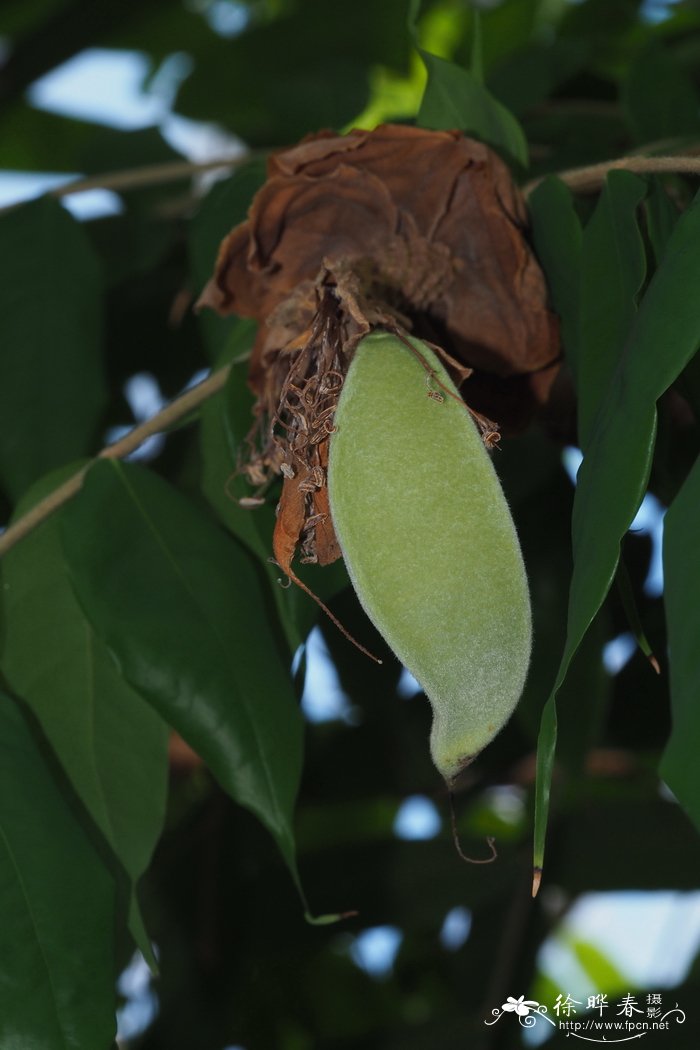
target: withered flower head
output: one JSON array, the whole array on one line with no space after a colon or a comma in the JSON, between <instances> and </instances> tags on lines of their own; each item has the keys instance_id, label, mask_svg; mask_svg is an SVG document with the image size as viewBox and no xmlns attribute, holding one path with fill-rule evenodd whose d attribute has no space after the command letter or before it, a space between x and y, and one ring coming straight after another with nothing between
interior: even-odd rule
<instances>
[{"instance_id":1,"label":"withered flower head","mask_svg":"<svg viewBox=\"0 0 700 1050\"><path fill-rule=\"evenodd\" d=\"M525 237L527 211L505 165L491 149L454 131L435 131L385 124L372 131L355 130L342 137L324 131L270 157L267 180L254 198L247 220L232 230L221 245L213 277L203 292L198 305L257 319L260 325L248 378L258 398L258 448L247 467L250 479L259 482L272 472L285 476L275 541L275 555L286 572L297 543L305 560L331 561L338 556L324 484L333 413L354 345L371 328L380 324L433 342L449 358L457 382L469 376L462 389L469 406L508 426L519 426L546 397L557 369L559 329L548 307L545 280Z\"/></svg>"},{"instance_id":2,"label":"withered flower head","mask_svg":"<svg viewBox=\"0 0 700 1050\"><path fill-rule=\"evenodd\" d=\"M545 397L556 370L548 367L558 358L558 327L547 306L547 293L543 276L524 235L527 219L523 200L503 161L489 148L456 132L432 131L407 126L386 125L370 131L355 130L342 137L324 131L270 157L267 180L253 201L248 220L235 228L221 245L214 275L199 301L223 314L233 313L257 319L263 327L280 320L280 308L305 282L313 284L323 267L358 274L363 293L386 303L408 320L415 334L430 339L475 371L467 392L470 402L488 397L488 411L500 421L517 422ZM258 342L251 377L254 387L259 388L264 358L277 350L264 327ZM497 384L488 379L526 376L525 381Z\"/></svg>"}]
</instances>

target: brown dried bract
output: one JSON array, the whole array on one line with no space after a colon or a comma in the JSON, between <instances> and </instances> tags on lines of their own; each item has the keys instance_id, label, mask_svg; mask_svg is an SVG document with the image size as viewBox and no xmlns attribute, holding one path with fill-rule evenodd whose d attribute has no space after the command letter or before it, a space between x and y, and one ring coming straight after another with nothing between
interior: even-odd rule
<instances>
[{"instance_id":1,"label":"brown dried bract","mask_svg":"<svg viewBox=\"0 0 700 1050\"><path fill-rule=\"evenodd\" d=\"M469 405L488 445L499 440L494 418L510 427L520 425L546 397L556 372L559 352L557 323L548 308L545 281L525 237L525 204L504 163L489 148L458 133L385 125L371 132L356 130L343 137L325 131L269 158L267 181L253 200L248 219L233 230L222 243L213 276L198 305L257 319L260 324L248 380L257 397L256 421L249 437L250 455L243 468L254 485L263 486L272 474L284 475L273 546L277 563L297 583L290 564L297 548L302 560L330 564L340 553L329 510L325 473L334 413L352 352L362 336L375 327L416 335L434 344L458 385L469 376ZM429 384L426 396L444 396Z\"/></svg>"},{"instance_id":2,"label":"brown dried bract","mask_svg":"<svg viewBox=\"0 0 700 1050\"><path fill-rule=\"evenodd\" d=\"M247 221L234 229L221 246L214 275L199 301L220 311L256 318L263 325L255 350L250 381L260 395L265 385L271 356L279 351L280 339L264 327L290 297L297 297L301 284L311 289L324 263L332 270L350 270L361 277L364 293L391 306L406 318L413 333L436 343L475 371L468 400L507 425L519 425L547 395L559 356L557 323L548 308L545 281L525 236L527 210L505 164L487 147L456 132L387 125L369 131L356 130L343 137L325 131L270 157L267 181L255 198Z\"/></svg>"}]
</instances>

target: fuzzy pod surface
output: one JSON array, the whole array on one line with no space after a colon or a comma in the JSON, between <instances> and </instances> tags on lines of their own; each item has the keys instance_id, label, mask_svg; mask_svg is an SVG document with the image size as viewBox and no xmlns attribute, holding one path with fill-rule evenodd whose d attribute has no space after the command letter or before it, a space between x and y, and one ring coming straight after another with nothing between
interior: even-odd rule
<instances>
[{"instance_id":1,"label":"fuzzy pod surface","mask_svg":"<svg viewBox=\"0 0 700 1050\"><path fill-rule=\"evenodd\" d=\"M348 571L363 608L396 655L420 683L432 705L431 756L448 784L484 748L508 720L522 693L531 651L531 613L526 575L517 535L500 483L478 430L441 362L422 341L410 339L417 355L396 335L377 331L363 339L355 352L339 399L330 446L328 486L332 518ZM445 397L426 367L452 395Z\"/></svg>"}]
</instances>

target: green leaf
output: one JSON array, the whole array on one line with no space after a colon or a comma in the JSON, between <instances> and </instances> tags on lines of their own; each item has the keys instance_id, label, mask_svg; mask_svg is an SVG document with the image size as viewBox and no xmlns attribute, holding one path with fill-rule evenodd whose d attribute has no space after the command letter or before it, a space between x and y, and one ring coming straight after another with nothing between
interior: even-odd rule
<instances>
[{"instance_id":1,"label":"green leaf","mask_svg":"<svg viewBox=\"0 0 700 1050\"><path fill-rule=\"evenodd\" d=\"M595 415L605 395L637 311L637 298L646 277L646 256L637 218L638 209L646 194L646 182L626 171L613 171L608 175L595 210L584 231L581 256L580 328L579 351L576 373L579 443L582 449L586 448Z\"/></svg>"},{"instance_id":2,"label":"green leaf","mask_svg":"<svg viewBox=\"0 0 700 1050\"><path fill-rule=\"evenodd\" d=\"M410 46L405 26L405 0L357 0L343 7L338 25L330 24L327 0L305 0L304 5L283 9L278 17L252 24L235 39L223 40L212 32L206 46L189 49L195 60L195 67L178 92L176 111L192 117L221 123L251 144L263 147L293 142L304 134L326 127L340 128L362 111L369 99L369 72L378 62L407 73Z\"/></svg>"},{"instance_id":3,"label":"green leaf","mask_svg":"<svg viewBox=\"0 0 700 1050\"><path fill-rule=\"evenodd\" d=\"M578 478L572 525L574 568L570 590L566 644L554 686L543 712L537 763L537 817L535 835L535 866L541 867L544 853L544 830L554 753L553 736L556 732L555 700L572 658L592 620L604 600L614 576L619 557L620 542L642 501L650 469L656 430L656 403L696 350L700 339L700 301L694 292L700 280L700 197L696 197L673 231L663 263L650 282L595 423Z\"/></svg>"},{"instance_id":4,"label":"green leaf","mask_svg":"<svg viewBox=\"0 0 700 1050\"><path fill-rule=\"evenodd\" d=\"M271 560L271 547L276 518L275 512L276 496L268 491L265 505L253 511L245 511L237 505L229 509L225 519L231 530L261 558L270 577L278 607L290 639L295 646L305 639L319 615L319 607L297 586L281 587L280 567ZM246 440L252 425L254 400L247 383L248 363L242 363L233 366L223 392L224 428L228 443L230 462L234 464L250 452ZM296 570L299 577L322 601L327 601L350 583L344 562L341 558L329 566L298 565ZM229 488L233 497L250 496L254 490L239 476L232 479Z\"/></svg>"},{"instance_id":5,"label":"green leaf","mask_svg":"<svg viewBox=\"0 0 700 1050\"><path fill-rule=\"evenodd\" d=\"M630 67L622 89L622 99L628 122L637 142L646 144L689 135L696 135L700 129L700 98L690 77L670 52L655 47L642 53Z\"/></svg>"},{"instance_id":6,"label":"green leaf","mask_svg":"<svg viewBox=\"0 0 700 1050\"><path fill-rule=\"evenodd\" d=\"M545 273L554 308L561 321L563 343L567 358L575 372L578 358L582 238L581 226L570 190L562 181L553 176L548 176L534 189L528 201L534 244L538 259Z\"/></svg>"},{"instance_id":7,"label":"green leaf","mask_svg":"<svg viewBox=\"0 0 700 1050\"><path fill-rule=\"evenodd\" d=\"M241 497L250 496L254 492L242 476L235 473L239 450L243 452L245 436L252 423L253 397L246 383L248 363L243 362L233 365L225 388L201 406L200 446L202 463L202 490L207 500L225 526L259 561L271 585L271 593L289 645L290 657L304 641L308 631L301 633L295 617L293 604L297 598L291 589L279 586L280 570L272 561L272 539L275 523L274 503L269 497L265 504L254 509L245 509L238 502ZM217 364L222 365L231 358L232 341ZM236 421L237 435L232 435L230 420ZM239 335L237 328L234 333L236 343Z\"/></svg>"},{"instance_id":8,"label":"green leaf","mask_svg":"<svg viewBox=\"0 0 700 1050\"><path fill-rule=\"evenodd\" d=\"M516 116L525 118L533 108L541 104L553 94L560 84L571 79L584 64L588 56L586 44L580 40L534 41L511 53L490 71L487 82L492 93Z\"/></svg>"},{"instance_id":9,"label":"green leaf","mask_svg":"<svg viewBox=\"0 0 700 1050\"><path fill-rule=\"evenodd\" d=\"M96 631L112 651L127 682L161 714L204 759L227 792L258 816L274 837L296 878L292 814L301 769L302 725L286 664L268 627L268 600L248 556L207 518L165 482L142 469L108 461L91 468L81 494L66 509L63 522L63 543L77 595Z\"/></svg>"},{"instance_id":10,"label":"green leaf","mask_svg":"<svg viewBox=\"0 0 700 1050\"><path fill-rule=\"evenodd\" d=\"M190 226L189 243L190 267L195 290L198 295L213 274L220 245L232 228L244 221L254 195L265 180L265 163L261 160L254 160L241 167L229 178L216 184L204 199ZM223 350L236 319L221 318L208 308L199 315L206 344L212 359L216 359Z\"/></svg>"},{"instance_id":11,"label":"green leaf","mask_svg":"<svg viewBox=\"0 0 700 1050\"><path fill-rule=\"evenodd\" d=\"M278 497L278 483L266 490L264 504L247 510L239 504L239 499L254 495L256 490L235 469L240 457L249 453L246 438L253 422L252 410L254 398L247 384L248 362L233 363L225 388L202 406L201 423L202 489L208 501L224 524L259 560L268 578L281 623L292 653L305 642L309 632L319 616L319 607L297 586L282 586L284 578L272 555L272 541L276 518L275 507ZM297 566L298 575L322 601L327 601L350 583L344 563L341 559L329 566ZM239 340L235 336L219 362L224 363Z\"/></svg>"},{"instance_id":12,"label":"green leaf","mask_svg":"<svg viewBox=\"0 0 700 1050\"><path fill-rule=\"evenodd\" d=\"M74 596L60 542L59 511L8 552L2 563L3 603L6 625L0 660L7 683L31 707L72 786L127 873L131 881L130 930L146 958L152 958L150 941L145 935L135 892L136 883L146 868L163 825L167 782L167 732L164 722L126 685L103 642L96 636ZM17 509L20 516L64 479L64 471L54 473L32 488Z\"/></svg>"},{"instance_id":13,"label":"green leaf","mask_svg":"<svg viewBox=\"0 0 700 1050\"><path fill-rule=\"evenodd\" d=\"M56 467L88 452L106 397L102 370L98 265L82 227L53 199L43 198L0 216L0 235L3 247L0 264L0 481L15 500L34 480Z\"/></svg>"},{"instance_id":14,"label":"green leaf","mask_svg":"<svg viewBox=\"0 0 700 1050\"><path fill-rule=\"evenodd\" d=\"M412 28L416 46L426 67L428 79L417 119L418 126L439 130L459 129L480 139L523 167L527 167L528 161L527 143L523 131L515 117L499 102L495 99L481 81L480 62L475 70L469 71L445 59L421 49L418 41L416 19L420 5L419 0L412 0L410 7L409 24ZM477 28L474 47L480 56L480 39Z\"/></svg>"},{"instance_id":15,"label":"green leaf","mask_svg":"<svg viewBox=\"0 0 700 1050\"><path fill-rule=\"evenodd\" d=\"M0 693L0 925L4 950L0 954L0 1044L9 1050L39 1047L46 1050L106 1050L113 1045L115 1008L114 937L115 884L48 767L27 718L16 701Z\"/></svg>"},{"instance_id":16,"label":"green leaf","mask_svg":"<svg viewBox=\"0 0 700 1050\"><path fill-rule=\"evenodd\" d=\"M475 136L523 167L528 166L528 152L525 136L515 117L499 103L471 73L449 61L421 50L420 53L428 73L428 81L417 118L418 126L438 130L461 129L465 134Z\"/></svg>"},{"instance_id":17,"label":"green leaf","mask_svg":"<svg viewBox=\"0 0 700 1050\"><path fill-rule=\"evenodd\" d=\"M700 694L700 651L697 634L697 613L700 582L700 461L698 459L666 515L664 525L663 554L665 589L665 603L670 663L670 679L672 710L672 732L661 761L660 773L695 823L700 829L700 766L697 761L698 743L700 736L700 712L697 701Z\"/></svg>"},{"instance_id":18,"label":"green leaf","mask_svg":"<svg viewBox=\"0 0 700 1050\"><path fill-rule=\"evenodd\" d=\"M678 207L673 202L661 178L654 176L649 179L650 186L645 207L648 233L657 265L660 263L665 253L669 238L680 214Z\"/></svg>"},{"instance_id":19,"label":"green leaf","mask_svg":"<svg viewBox=\"0 0 700 1050\"><path fill-rule=\"evenodd\" d=\"M80 171L79 158L95 132L95 127L93 123L43 111L23 102L17 102L0 113L0 168L18 171L62 173L66 175L75 175Z\"/></svg>"},{"instance_id":20,"label":"green leaf","mask_svg":"<svg viewBox=\"0 0 700 1050\"><path fill-rule=\"evenodd\" d=\"M583 971L589 979L589 986L599 992L610 994L615 994L630 986L629 978L624 976L604 953L593 943L579 939L569 934L562 939L569 948Z\"/></svg>"}]
</instances>

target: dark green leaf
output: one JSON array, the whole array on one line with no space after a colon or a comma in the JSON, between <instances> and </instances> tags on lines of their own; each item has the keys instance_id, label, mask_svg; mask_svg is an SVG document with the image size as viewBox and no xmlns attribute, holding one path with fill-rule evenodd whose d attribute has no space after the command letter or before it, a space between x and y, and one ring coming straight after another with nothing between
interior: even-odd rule
<instances>
[{"instance_id":1,"label":"dark green leaf","mask_svg":"<svg viewBox=\"0 0 700 1050\"><path fill-rule=\"evenodd\" d=\"M213 274L220 245L231 229L245 219L253 197L265 180L265 162L261 159L246 163L229 178L216 184L205 198L191 224L189 238L190 267L195 291L198 295ZM235 320L220 318L212 310L206 309L199 315L205 339L211 357L214 361L223 350Z\"/></svg>"},{"instance_id":2,"label":"dark green leaf","mask_svg":"<svg viewBox=\"0 0 700 1050\"><path fill-rule=\"evenodd\" d=\"M114 933L115 884L51 774L36 739L19 705L6 694L0 694L0 924L3 948L0 957L0 1044L8 1050L87 1050L106 1050L113 1045L115 1006Z\"/></svg>"},{"instance_id":3,"label":"dark green leaf","mask_svg":"<svg viewBox=\"0 0 700 1050\"><path fill-rule=\"evenodd\" d=\"M372 0L358 0L342 9L342 24L335 26L326 0L305 0L304 4L268 22L252 26L235 39L223 40L212 34L207 46L194 51L195 68L181 88L176 101L177 111L197 119L216 120L251 144L263 147L291 143L306 133L326 127L340 128L362 111L369 97L369 71L377 62L405 72L409 58L408 36L405 26L405 0L385 0L380 5Z\"/></svg>"},{"instance_id":4,"label":"dark green leaf","mask_svg":"<svg viewBox=\"0 0 700 1050\"><path fill-rule=\"evenodd\" d=\"M43 198L0 217L1 256L0 266L0 477L10 496L17 498L33 481L55 467L88 452L106 398L102 371L98 264L80 225L53 199Z\"/></svg>"},{"instance_id":5,"label":"dark green leaf","mask_svg":"<svg viewBox=\"0 0 700 1050\"><path fill-rule=\"evenodd\" d=\"M661 179L657 176L649 179L650 187L646 202L647 229L657 265L661 262L666 250L667 243L680 213L678 207L674 204Z\"/></svg>"},{"instance_id":6,"label":"dark green leaf","mask_svg":"<svg viewBox=\"0 0 700 1050\"><path fill-rule=\"evenodd\" d=\"M134 888L147 866L164 821L167 775L167 732L164 722L125 683L103 642L97 638L73 594L60 542L59 515L54 515L7 553L2 563L3 596L6 627L0 662L8 685L30 705L75 791L128 874ZM18 515L24 513L65 478L54 473L32 488L18 508ZM151 954L150 943L144 936L135 893L131 902L131 931L147 959Z\"/></svg>"},{"instance_id":7,"label":"dark green leaf","mask_svg":"<svg viewBox=\"0 0 700 1050\"><path fill-rule=\"evenodd\" d=\"M292 652L303 643L319 615L319 607L296 586L283 587L284 580L280 569L272 559L272 540L275 524L275 507L278 497L278 482L265 491L265 503L253 509L244 509L238 502L240 498L253 496L256 491L235 468L249 452L246 438L252 426L254 398L247 384L248 362L233 364L225 389L202 407L201 443L203 474L203 492L223 523L260 561L270 582L276 607ZM297 571L300 577L321 600L326 601L349 583L342 558L332 565L323 567L298 566ZM231 340L227 354L236 345Z\"/></svg>"},{"instance_id":8,"label":"dark green leaf","mask_svg":"<svg viewBox=\"0 0 700 1050\"><path fill-rule=\"evenodd\" d=\"M596 413L605 395L637 311L637 298L646 276L646 256L637 218L638 209L646 194L646 183L630 172L614 171L608 175L594 213L585 229L582 246L581 271L579 352L575 377L578 394L578 429L580 447L586 448Z\"/></svg>"},{"instance_id":9,"label":"dark green leaf","mask_svg":"<svg viewBox=\"0 0 700 1050\"><path fill-rule=\"evenodd\" d=\"M670 53L657 47L644 52L630 67L623 89L622 95L628 121L637 142L644 144L653 143L687 135L696 135L700 129L700 98L692 80Z\"/></svg>"},{"instance_id":10,"label":"dark green leaf","mask_svg":"<svg viewBox=\"0 0 700 1050\"><path fill-rule=\"evenodd\" d=\"M418 126L439 130L459 129L480 139L523 167L528 165L528 148L523 131L514 116L494 98L482 82L480 29L478 19L473 38L472 60L477 55L477 70L468 70L452 62L424 50L420 47L416 22L421 0L411 0L409 8L409 23L417 48L426 67L428 79L417 119Z\"/></svg>"},{"instance_id":11,"label":"dark green leaf","mask_svg":"<svg viewBox=\"0 0 700 1050\"><path fill-rule=\"evenodd\" d=\"M75 175L80 173L80 159L95 130L94 124L37 109L26 103L18 103L5 109L0 116L0 167L20 171L56 172Z\"/></svg>"},{"instance_id":12,"label":"dark green leaf","mask_svg":"<svg viewBox=\"0 0 700 1050\"><path fill-rule=\"evenodd\" d=\"M533 191L528 201L535 249L540 263L546 275L554 309L560 319L562 328L562 340L567 358L575 372L578 355L582 233L571 192L558 178L549 175Z\"/></svg>"},{"instance_id":13,"label":"dark green leaf","mask_svg":"<svg viewBox=\"0 0 700 1050\"><path fill-rule=\"evenodd\" d=\"M550 43L533 43L514 52L490 71L487 82L490 90L509 110L518 116L544 102L562 82L572 77L584 63L587 56L587 47L582 41L558 40Z\"/></svg>"},{"instance_id":14,"label":"dark green leaf","mask_svg":"<svg viewBox=\"0 0 700 1050\"><path fill-rule=\"evenodd\" d=\"M428 71L428 81L416 122L423 127L438 130L460 129L466 134L475 136L523 167L528 167L528 152L525 137L517 121L470 72L444 59L421 50L421 55Z\"/></svg>"},{"instance_id":15,"label":"dark green leaf","mask_svg":"<svg viewBox=\"0 0 700 1050\"><path fill-rule=\"evenodd\" d=\"M663 262L648 287L596 421L578 477L573 516L574 569L570 591L566 646L551 695L545 707L538 751L538 805L541 816L536 828L535 864L541 866L544 848L544 826L541 818L546 807L553 762L552 732L556 722L553 712L556 694L565 678L571 660L610 587L619 557L620 541L632 521L642 499L649 474L656 429L656 401L676 377L697 348L700 337L700 301L694 293L700 279L700 197L696 199L675 227Z\"/></svg>"},{"instance_id":16,"label":"dark green leaf","mask_svg":"<svg viewBox=\"0 0 700 1050\"><path fill-rule=\"evenodd\" d=\"M663 546L666 618L668 631L673 729L661 762L660 772L686 811L700 829L700 765L697 760L698 744L700 737L700 711L698 707L700 692L700 650L697 627L698 597L700 586L700 461L698 460L666 515Z\"/></svg>"},{"instance_id":17,"label":"dark green leaf","mask_svg":"<svg viewBox=\"0 0 700 1050\"><path fill-rule=\"evenodd\" d=\"M248 363L234 364L225 389L206 402L201 409L200 443L202 463L202 491L222 522L259 560L271 584L271 591L290 649L290 657L305 640L295 621L292 605L293 589L279 586L280 570L272 562L272 537L275 523L274 502L269 496L265 504L254 509L244 509L238 502L241 497L248 497L254 492L242 476L236 473L238 454L245 449L245 437L252 424L253 397L246 383ZM218 364L223 364L232 357L230 344ZM232 436L228 420L236 425L238 435Z\"/></svg>"},{"instance_id":18,"label":"dark green leaf","mask_svg":"<svg viewBox=\"0 0 700 1050\"><path fill-rule=\"evenodd\" d=\"M94 628L114 653L124 677L201 755L230 795L257 815L274 836L291 869L295 872L292 814L300 774L302 742L301 721L287 668L267 625L269 612L261 583L246 553L164 481L138 468L107 461L89 471L82 493L66 509L63 524L63 543L76 592Z\"/></svg>"}]
</instances>

